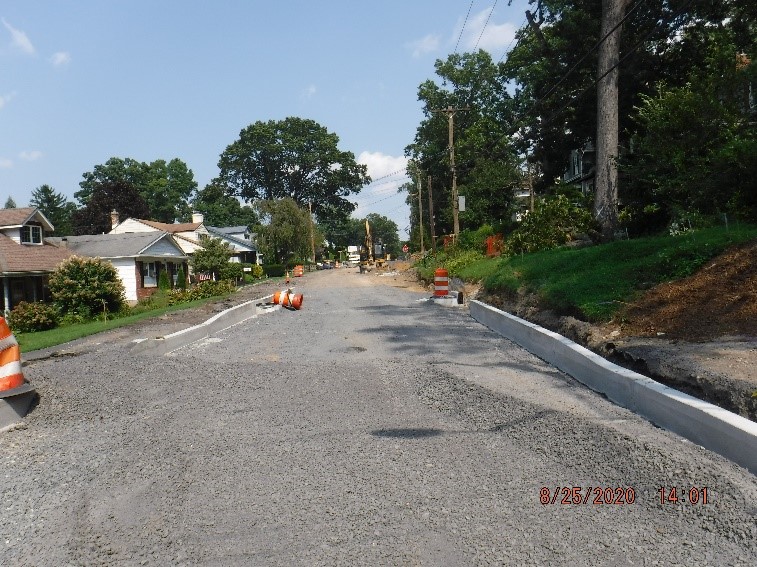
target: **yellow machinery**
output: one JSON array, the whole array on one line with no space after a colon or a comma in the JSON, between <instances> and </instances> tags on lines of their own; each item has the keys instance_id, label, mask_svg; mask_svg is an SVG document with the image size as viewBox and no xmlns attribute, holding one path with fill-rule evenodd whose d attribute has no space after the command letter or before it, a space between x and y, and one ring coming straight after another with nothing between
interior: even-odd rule
<instances>
[{"instance_id":1,"label":"yellow machinery","mask_svg":"<svg viewBox=\"0 0 757 567\"><path fill-rule=\"evenodd\" d=\"M360 273L364 273L370 271L374 265L378 269L384 269L387 259L384 245L380 240L374 244L369 223L365 220L366 235L360 253L360 266L359 264Z\"/></svg>"}]
</instances>

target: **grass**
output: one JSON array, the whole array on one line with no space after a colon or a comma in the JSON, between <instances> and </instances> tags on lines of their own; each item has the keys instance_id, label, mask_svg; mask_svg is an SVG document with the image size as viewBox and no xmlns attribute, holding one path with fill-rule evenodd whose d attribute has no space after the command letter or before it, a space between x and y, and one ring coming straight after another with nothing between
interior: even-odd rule
<instances>
[{"instance_id":1,"label":"grass","mask_svg":"<svg viewBox=\"0 0 757 567\"><path fill-rule=\"evenodd\" d=\"M462 267L458 266L449 273L467 280L482 281L485 290L510 294L522 288L538 295L545 306L564 314L571 314L586 320L597 322L610 320L623 304L636 298L643 290L659 283L683 278L690 275L732 245L757 239L757 226L742 226L734 229L714 228L688 232L678 236L659 236L620 241L579 249L561 248L520 256L497 259L476 259ZM441 256L437 264L428 259L425 267L418 267L423 277L432 280L435 267L446 262Z\"/></svg>"}]
</instances>

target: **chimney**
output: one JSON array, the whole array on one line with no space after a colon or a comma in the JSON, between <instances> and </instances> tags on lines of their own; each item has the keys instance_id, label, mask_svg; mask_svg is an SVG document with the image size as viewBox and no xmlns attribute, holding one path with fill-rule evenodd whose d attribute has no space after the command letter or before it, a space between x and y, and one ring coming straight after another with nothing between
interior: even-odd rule
<instances>
[{"instance_id":1,"label":"chimney","mask_svg":"<svg viewBox=\"0 0 757 567\"><path fill-rule=\"evenodd\" d=\"M193 212L192 215L192 223L203 223L204 221L204 215L201 213L197 212Z\"/></svg>"},{"instance_id":2,"label":"chimney","mask_svg":"<svg viewBox=\"0 0 757 567\"><path fill-rule=\"evenodd\" d=\"M119 223L120 222L119 218L119 214L115 209L113 210L112 210L110 214L111 216L111 230L116 227Z\"/></svg>"}]
</instances>

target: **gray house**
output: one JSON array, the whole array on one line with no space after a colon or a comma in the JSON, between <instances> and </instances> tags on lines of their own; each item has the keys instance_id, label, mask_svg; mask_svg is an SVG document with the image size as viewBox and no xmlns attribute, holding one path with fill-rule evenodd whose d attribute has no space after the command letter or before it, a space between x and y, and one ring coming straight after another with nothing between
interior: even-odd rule
<instances>
[{"instance_id":1,"label":"gray house","mask_svg":"<svg viewBox=\"0 0 757 567\"><path fill-rule=\"evenodd\" d=\"M131 304L135 304L141 299L148 297L157 290L160 273L167 270L171 282L175 285L180 267L183 267L184 275L188 274L187 256L171 235L161 231L150 231L134 233L89 235L49 238L48 241L79 256L90 257L98 257L109 262L115 267L124 286L127 301Z\"/></svg>"}]
</instances>

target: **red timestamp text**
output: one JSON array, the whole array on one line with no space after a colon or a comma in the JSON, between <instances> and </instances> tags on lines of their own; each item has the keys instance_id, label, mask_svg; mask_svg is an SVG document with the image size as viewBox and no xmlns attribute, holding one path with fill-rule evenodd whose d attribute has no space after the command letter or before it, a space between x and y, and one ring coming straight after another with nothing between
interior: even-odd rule
<instances>
[{"instance_id":1,"label":"red timestamp text","mask_svg":"<svg viewBox=\"0 0 757 567\"><path fill-rule=\"evenodd\" d=\"M539 490L539 500L542 505L558 504L567 505L607 505L613 505L634 504L636 499L636 491L631 487L583 487L579 486L563 487L558 486L553 488L544 486Z\"/></svg>"},{"instance_id":2,"label":"red timestamp text","mask_svg":"<svg viewBox=\"0 0 757 567\"><path fill-rule=\"evenodd\" d=\"M694 505L701 504L705 505L711 503L711 496L707 487L695 487L693 486L684 488L676 487L670 487L660 486L658 490L659 500L661 505L672 504L686 503Z\"/></svg>"}]
</instances>

